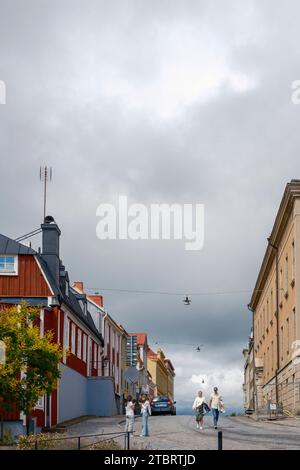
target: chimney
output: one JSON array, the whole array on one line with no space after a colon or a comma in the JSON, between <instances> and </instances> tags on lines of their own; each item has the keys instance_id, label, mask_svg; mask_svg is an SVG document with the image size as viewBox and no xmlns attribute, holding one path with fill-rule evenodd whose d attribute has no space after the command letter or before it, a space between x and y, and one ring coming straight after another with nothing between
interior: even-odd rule
<instances>
[{"instance_id":1,"label":"chimney","mask_svg":"<svg viewBox=\"0 0 300 470\"><path fill-rule=\"evenodd\" d=\"M84 289L83 282L81 281L77 281L73 283L73 288L80 292L80 293L84 293Z\"/></svg>"},{"instance_id":2,"label":"chimney","mask_svg":"<svg viewBox=\"0 0 300 470\"><path fill-rule=\"evenodd\" d=\"M53 217L48 216L44 218L44 222L41 226L42 230L42 257L46 263L55 281L59 285L60 266L59 251L59 239L61 232L59 228L55 222Z\"/></svg>"},{"instance_id":3,"label":"chimney","mask_svg":"<svg viewBox=\"0 0 300 470\"><path fill-rule=\"evenodd\" d=\"M104 308L103 307L103 296L98 294L99 293L91 295L90 295L87 297L100 307Z\"/></svg>"}]
</instances>

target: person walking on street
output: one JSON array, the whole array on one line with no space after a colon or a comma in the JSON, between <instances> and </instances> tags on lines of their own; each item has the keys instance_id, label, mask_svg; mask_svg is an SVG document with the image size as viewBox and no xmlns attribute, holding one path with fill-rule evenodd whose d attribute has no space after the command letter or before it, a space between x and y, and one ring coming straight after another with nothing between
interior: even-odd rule
<instances>
[{"instance_id":1,"label":"person walking on street","mask_svg":"<svg viewBox=\"0 0 300 470\"><path fill-rule=\"evenodd\" d=\"M198 396L195 399L193 404L192 409L196 411L196 417L197 429L203 429L203 423L204 413L210 409L206 403L204 395L203 397L203 393L201 390L198 392Z\"/></svg>"},{"instance_id":2,"label":"person walking on street","mask_svg":"<svg viewBox=\"0 0 300 470\"><path fill-rule=\"evenodd\" d=\"M141 404L140 402L141 407L142 423L142 434L139 436L142 437L149 436L148 423L148 418L150 414L151 416L151 409L149 401L146 395L144 393L141 398Z\"/></svg>"},{"instance_id":3,"label":"person walking on street","mask_svg":"<svg viewBox=\"0 0 300 470\"><path fill-rule=\"evenodd\" d=\"M125 432L132 432L133 434L134 422L134 413L135 403L133 400L131 395L128 395L127 400L125 411L126 415Z\"/></svg>"},{"instance_id":4,"label":"person walking on street","mask_svg":"<svg viewBox=\"0 0 300 470\"><path fill-rule=\"evenodd\" d=\"M209 407L210 407L212 411L214 428L217 429L218 424L219 414L223 406L222 399L221 395L220 395L217 387L214 387L213 392L210 397Z\"/></svg>"}]
</instances>

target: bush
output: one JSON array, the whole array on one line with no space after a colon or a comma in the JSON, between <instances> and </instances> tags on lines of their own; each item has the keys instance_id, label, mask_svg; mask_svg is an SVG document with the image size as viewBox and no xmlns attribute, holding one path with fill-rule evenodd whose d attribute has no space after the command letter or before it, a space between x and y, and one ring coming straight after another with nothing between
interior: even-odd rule
<instances>
[{"instance_id":1,"label":"bush","mask_svg":"<svg viewBox=\"0 0 300 470\"><path fill-rule=\"evenodd\" d=\"M120 450L124 449L120 446L121 445L112 439L108 440L103 440L90 445L87 449L90 450Z\"/></svg>"},{"instance_id":2,"label":"bush","mask_svg":"<svg viewBox=\"0 0 300 470\"><path fill-rule=\"evenodd\" d=\"M57 433L43 433L36 435L32 434L28 435L20 435L18 438L17 449L22 450L34 450L36 441L37 441L37 446L38 450L42 449L41 450L53 448L58 442L56 439L61 438L61 434Z\"/></svg>"},{"instance_id":3,"label":"bush","mask_svg":"<svg viewBox=\"0 0 300 470\"><path fill-rule=\"evenodd\" d=\"M4 438L0 439L0 445L5 446L9 446L14 444L14 441L10 430L6 430L4 433L3 437Z\"/></svg>"}]
</instances>

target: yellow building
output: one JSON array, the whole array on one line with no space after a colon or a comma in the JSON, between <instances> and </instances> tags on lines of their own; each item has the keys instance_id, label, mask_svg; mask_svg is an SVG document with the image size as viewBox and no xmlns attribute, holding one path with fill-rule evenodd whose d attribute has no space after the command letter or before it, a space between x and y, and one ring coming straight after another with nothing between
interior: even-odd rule
<instances>
[{"instance_id":1,"label":"yellow building","mask_svg":"<svg viewBox=\"0 0 300 470\"><path fill-rule=\"evenodd\" d=\"M155 396L160 396L162 395L167 396L173 400L174 398L174 381L175 373L174 368L170 360L166 358L162 350L158 349L156 353L148 347L148 352L147 356L148 362L148 370L150 373L153 381L155 385Z\"/></svg>"},{"instance_id":2,"label":"yellow building","mask_svg":"<svg viewBox=\"0 0 300 470\"><path fill-rule=\"evenodd\" d=\"M171 361L167 358L164 362L165 362L165 366L167 370L168 374L168 383L167 394L174 402L174 384L175 372L174 367Z\"/></svg>"},{"instance_id":3,"label":"yellow building","mask_svg":"<svg viewBox=\"0 0 300 470\"><path fill-rule=\"evenodd\" d=\"M253 313L253 330L255 367L253 368L254 382L254 400L255 408L262 412L268 412L271 404L276 404L288 410L295 412L300 412L300 398L299 394L300 376L300 354L299 350L300 334L300 180L292 180L286 187L268 243L249 306Z\"/></svg>"}]
</instances>

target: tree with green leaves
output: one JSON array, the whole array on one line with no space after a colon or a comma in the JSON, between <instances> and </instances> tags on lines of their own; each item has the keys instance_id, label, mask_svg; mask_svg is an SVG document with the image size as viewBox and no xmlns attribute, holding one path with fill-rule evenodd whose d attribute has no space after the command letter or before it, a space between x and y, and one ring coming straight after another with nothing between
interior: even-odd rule
<instances>
[{"instance_id":1,"label":"tree with green leaves","mask_svg":"<svg viewBox=\"0 0 300 470\"><path fill-rule=\"evenodd\" d=\"M53 342L53 334L50 330L41 338L40 330L35 321L39 315L39 308L29 307L25 302L20 305L0 310L0 340L6 352L1 356L6 358L0 362L0 412L3 420L3 412L11 410L15 406L26 415L27 435L29 431L30 416L39 398L46 394L50 394L56 387L60 374L58 367L62 352L60 346Z\"/></svg>"}]
</instances>

